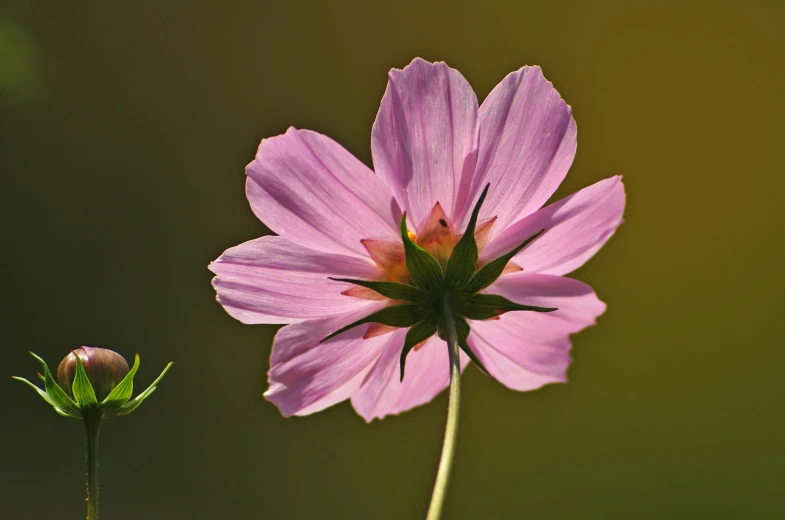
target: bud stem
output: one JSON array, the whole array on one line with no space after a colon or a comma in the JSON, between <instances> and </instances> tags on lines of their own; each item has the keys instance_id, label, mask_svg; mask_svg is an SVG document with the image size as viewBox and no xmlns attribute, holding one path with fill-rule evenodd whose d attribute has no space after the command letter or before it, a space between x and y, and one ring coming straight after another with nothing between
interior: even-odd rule
<instances>
[{"instance_id":1,"label":"bud stem","mask_svg":"<svg viewBox=\"0 0 785 520\"><path fill-rule=\"evenodd\" d=\"M85 410L83 414L83 418L86 430L87 448L87 520L98 520L98 492L97 469L97 460L96 456L98 437L102 416L100 410Z\"/></svg>"},{"instance_id":2,"label":"bud stem","mask_svg":"<svg viewBox=\"0 0 785 520\"><path fill-rule=\"evenodd\" d=\"M442 302L442 325L446 328L450 367L450 384L447 420L441 456L431 500L427 514L426 520L440 520L448 483L455 453L460 405L460 372L459 349L455 320L452 311L451 297L447 293Z\"/></svg>"}]
</instances>

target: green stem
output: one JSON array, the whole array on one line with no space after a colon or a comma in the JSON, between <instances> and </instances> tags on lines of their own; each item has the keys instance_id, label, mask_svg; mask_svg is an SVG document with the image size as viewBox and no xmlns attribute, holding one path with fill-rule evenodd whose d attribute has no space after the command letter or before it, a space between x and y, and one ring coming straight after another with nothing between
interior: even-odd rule
<instances>
[{"instance_id":1,"label":"green stem","mask_svg":"<svg viewBox=\"0 0 785 520\"><path fill-rule=\"evenodd\" d=\"M450 297L446 296L442 305L442 322L446 329L450 366L450 382L448 412L442 451L434 487L427 515L426 520L437 520L441 518L444 502L455 453L459 415L460 399L460 370L459 351L457 335Z\"/></svg>"},{"instance_id":2,"label":"green stem","mask_svg":"<svg viewBox=\"0 0 785 520\"><path fill-rule=\"evenodd\" d=\"M101 412L97 410L85 410L83 417L86 429L87 449L87 520L98 520L98 492L97 469L97 460L96 456L98 437L101 420Z\"/></svg>"}]
</instances>

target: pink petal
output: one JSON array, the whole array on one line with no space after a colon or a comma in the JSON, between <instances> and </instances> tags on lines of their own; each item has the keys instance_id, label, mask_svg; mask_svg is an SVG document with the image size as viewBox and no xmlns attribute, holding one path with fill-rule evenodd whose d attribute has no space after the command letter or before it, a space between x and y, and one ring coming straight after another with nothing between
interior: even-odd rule
<instances>
[{"instance_id":1,"label":"pink petal","mask_svg":"<svg viewBox=\"0 0 785 520\"><path fill-rule=\"evenodd\" d=\"M349 288L350 284L329 280L327 276L350 276L360 278L374 278L377 271L370 260L336 254L319 253L297 245L282 237L268 236L247 242L229 249L208 267L217 275L213 280L219 302L231 316L245 323L285 323L346 313L367 307L370 301L346 296L340 293Z\"/></svg>"},{"instance_id":2,"label":"pink petal","mask_svg":"<svg viewBox=\"0 0 785 520\"><path fill-rule=\"evenodd\" d=\"M513 301L523 304L559 308L552 313L540 313L520 311L504 313L498 320L470 321L471 331L468 342L492 376L511 389L523 391L536 389L545 384L567 381L566 372L571 360L569 335L595 323L595 318L604 312L605 304L599 300L589 286L576 280L550 275L517 273L501 278L489 288L487 292L501 295Z\"/></svg>"},{"instance_id":3,"label":"pink petal","mask_svg":"<svg viewBox=\"0 0 785 520\"><path fill-rule=\"evenodd\" d=\"M573 160L576 149L576 126L571 114L571 109L562 99L551 83L545 79L539 67L524 67L518 71L509 74L486 98L479 110L479 154L468 200L475 201L487 183L492 184L480 214L480 220L498 216L494 234L515 220L536 211L546 202L563 180ZM471 204L463 210L471 211Z\"/></svg>"},{"instance_id":4,"label":"pink petal","mask_svg":"<svg viewBox=\"0 0 785 520\"><path fill-rule=\"evenodd\" d=\"M362 339L367 326L359 326L321 344L323 338L338 329L384 306L384 304L377 303L367 309L337 317L306 321L286 326L279 331L274 340L268 375L270 387L264 394L267 399L275 404L284 416L310 414L349 398L361 385L366 375L385 347L396 338L395 333L368 339Z\"/></svg>"},{"instance_id":5,"label":"pink petal","mask_svg":"<svg viewBox=\"0 0 785 520\"><path fill-rule=\"evenodd\" d=\"M397 237L397 219L400 211L383 181L342 147L330 139L318 133L290 128L285 134L264 140L260 144L255 160L248 165L246 192L252 208L257 217L276 233L292 241L322 252L365 254L360 239L372 237Z\"/></svg>"},{"instance_id":6,"label":"pink petal","mask_svg":"<svg viewBox=\"0 0 785 520\"><path fill-rule=\"evenodd\" d=\"M330 276L342 275L365 279L373 278L378 275L378 269L366 253L364 258L359 258L353 255L332 254L315 251L279 236L264 236L227 249L215 262L238 264L253 267L263 267L273 269L320 273Z\"/></svg>"},{"instance_id":7,"label":"pink petal","mask_svg":"<svg viewBox=\"0 0 785 520\"><path fill-rule=\"evenodd\" d=\"M621 224L625 201L624 187L620 175L599 182L544 208L513 224L491 241L481 255L485 258L495 258L513 249L527 238L544 229L544 233L514 257L513 261L522 267L527 273L538 272L559 275L569 273L582 265L598 251L613 234L616 228Z\"/></svg>"},{"instance_id":8,"label":"pink petal","mask_svg":"<svg viewBox=\"0 0 785 520\"><path fill-rule=\"evenodd\" d=\"M414 225L425 219L435 204L440 202L450 217L464 204L476 158L477 128L477 99L469 84L460 73L441 62L433 64L418 58L402 70L391 70L389 80L372 132L372 152L375 171L386 179L402 209L406 211Z\"/></svg>"},{"instance_id":9,"label":"pink petal","mask_svg":"<svg viewBox=\"0 0 785 520\"><path fill-rule=\"evenodd\" d=\"M404 381L400 382L400 355L406 331L399 331L395 342L389 343L368 375L361 387L352 397L352 404L356 411L368 422L376 418L380 419L389 414L398 414L430 401L449 385L449 360L446 342L433 335L420 349L410 351L407 357ZM468 363L468 357L461 352L460 357L462 370Z\"/></svg>"}]
</instances>

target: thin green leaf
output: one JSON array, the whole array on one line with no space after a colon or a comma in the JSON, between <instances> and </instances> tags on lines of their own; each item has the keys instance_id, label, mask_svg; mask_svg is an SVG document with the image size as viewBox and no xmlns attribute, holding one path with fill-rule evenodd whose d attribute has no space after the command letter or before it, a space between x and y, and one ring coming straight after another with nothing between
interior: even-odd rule
<instances>
[{"instance_id":1,"label":"thin green leaf","mask_svg":"<svg viewBox=\"0 0 785 520\"><path fill-rule=\"evenodd\" d=\"M390 326L397 327L409 327L420 321L424 318L425 314L422 305L406 303L404 304L388 306L366 317L356 321L332 333L320 341L320 343L324 342L336 336L357 326L368 323L379 323Z\"/></svg>"},{"instance_id":2,"label":"thin green leaf","mask_svg":"<svg viewBox=\"0 0 785 520\"><path fill-rule=\"evenodd\" d=\"M400 380L403 381L404 377L405 365L406 357L411 349L421 342L426 340L432 336L437 330L437 324L422 321L412 326L408 331L406 335L400 358Z\"/></svg>"},{"instance_id":3,"label":"thin green leaf","mask_svg":"<svg viewBox=\"0 0 785 520\"><path fill-rule=\"evenodd\" d=\"M56 406L52 406L55 411L55 412L62 416L66 417L77 418L82 418L81 414L77 412L67 412L61 409Z\"/></svg>"},{"instance_id":4,"label":"thin green leaf","mask_svg":"<svg viewBox=\"0 0 785 520\"><path fill-rule=\"evenodd\" d=\"M174 362L169 362L162 372L150 386L137 396L137 397L121 406L116 415L126 415L134 410L156 390L158 384L163 378Z\"/></svg>"},{"instance_id":5,"label":"thin green leaf","mask_svg":"<svg viewBox=\"0 0 785 520\"><path fill-rule=\"evenodd\" d=\"M468 225L463 235L455 247L445 269L445 277L454 287L459 288L463 287L472 277L475 271L478 258L478 250L476 241L474 236L479 212L489 189L490 183L486 185L478 201L474 208Z\"/></svg>"},{"instance_id":6,"label":"thin green leaf","mask_svg":"<svg viewBox=\"0 0 785 520\"><path fill-rule=\"evenodd\" d=\"M456 319L456 330L458 338L458 344L461 349L481 371L490 376L488 371L470 347L467 340L470 330L468 323L463 319Z\"/></svg>"},{"instance_id":7,"label":"thin green leaf","mask_svg":"<svg viewBox=\"0 0 785 520\"><path fill-rule=\"evenodd\" d=\"M471 293L476 293L489 286L499 278L507 264L514 256L535 239L541 235L545 230L542 230L527 239L513 250L490 262L477 271L469 282L467 291Z\"/></svg>"},{"instance_id":8,"label":"thin green leaf","mask_svg":"<svg viewBox=\"0 0 785 520\"><path fill-rule=\"evenodd\" d=\"M55 403L50 399L47 393L36 385L24 378L16 376L12 376L11 378L22 382L34 389L47 403L55 407L56 407Z\"/></svg>"},{"instance_id":9,"label":"thin green leaf","mask_svg":"<svg viewBox=\"0 0 785 520\"><path fill-rule=\"evenodd\" d=\"M138 354L136 354L133 366L126 376L123 379L109 394L102 402L102 406L113 407L118 407L125 403L131 398L133 391L133 380L140 364L140 358Z\"/></svg>"},{"instance_id":10,"label":"thin green leaf","mask_svg":"<svg viewBox=\"0 0 785 520\"><path fill-rule=\"evenodd\" d=\"M53 405L67 412L78 411L79 409L77 404L57 383L52 376L45 361L34 353L29 353L42 365L44 373L43 378L46 392L52 402Z\"/></svg>"},{"instance_id":11,"label":"thin green leaf","mask_svg":"<svg viewBox=\"0 0 785 520\"><path fill-rule=\"evenodd\" d=\"M416 287L401 283L393 282L369 281L353 279L327 277L331 280L350 283L368 288L386 297L396 300L411 302L423 299L424 293Z\"/></svg>"},{"instance_id":12,"label":"thin green leaf","mask_svg":"<svg viewBox=\"0 0 785 520\"><path fill-rule=\"evenodd\" d=\"M520 311L551 312L558 309L524 305L518 304L498 295L476 294L470 298L457 304L455 310L457 314L466 318L476 320L485 320L499 315L509 311Z\"/></svg>"},{"instance_id":13,"label":"thin green leaf","mask_svg":"<svg viewBox=\"0 0 785 520\"><path fill-rule=\"evenodd\" d=\"M158 388L156 387L151 387L146 390L137 397L121 406L120 409L112 414L117 416L126 415L132 412L146 399Z\"/></svg>"},{"instance_id":14,"label":"thin green leaf","mask_svg":"<svg viewBox=\"0 0 785 520\"><path fill-rule=\"evenodd\" d=\"M434 289L440 285L443 277L442 268L438 261L426 251L412 241L408 234L406 223L406 214L404 213L401 220L400 227L405 253L406 263L410 278L416 287L426 290Z\"/></svg>"},{"instance_id":15,"label":"thin green leaf","mask_svg":"<svg viewBox=\"0 0 785 520\"><path fill-rule=\"evenodd\" d=\"M80 408L96 407L98 403L94 390L85 372L80 358L76 355L76 371L72 387L72 390L74 397Z\"/></svg>"}]
</instances>

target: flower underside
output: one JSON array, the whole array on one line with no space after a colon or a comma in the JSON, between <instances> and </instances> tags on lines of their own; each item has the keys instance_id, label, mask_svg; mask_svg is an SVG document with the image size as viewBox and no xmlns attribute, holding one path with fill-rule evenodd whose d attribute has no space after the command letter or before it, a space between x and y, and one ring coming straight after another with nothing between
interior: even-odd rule
<instances>
[{"instance_id":1,"label":"flower underside","mask_svg":"<svg viewBox=\"0 0 785 520\"><path fill-rule=\"evenodd\" d=\"M408 327L400 359L400 376L403 381L407 353L435 334L445 340L448 327L442 309L448 308L456 328L459 346L480 369L488 372L469 346L467 340L470 330L467 320L488 320L510 311L552 312L558 309L517 304L501 296L481 293L505 272L520 271L521 267L511 262L512 257L539 236L543 230L528 238L511 251L489 262L479 263L479 251L484 245L494 218L477 226L478 212L490 188L487 184L473 211L468 226L461 237L456 234L452 224L437 202L417 236L407 230L405 213L400 222L401 243L364 240L363 244L381 269L385 279L380 281L332 278L337 281L355 284L345 295L373 299L391 299L392 304L336 331L324 338L323 342L359 325L372 323L366 337L386 332L391 328Z\"/></svg>"}]
</instances>

